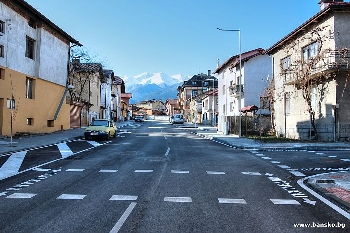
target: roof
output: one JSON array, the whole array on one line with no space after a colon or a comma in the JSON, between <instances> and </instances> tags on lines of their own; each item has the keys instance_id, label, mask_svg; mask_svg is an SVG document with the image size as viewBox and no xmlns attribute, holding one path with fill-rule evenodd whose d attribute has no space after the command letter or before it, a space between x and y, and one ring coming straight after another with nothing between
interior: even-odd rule
<instances>
[{"instance_id":1,"label":"roof","mask_svg":"<svg viewBox=\"0 0 350 233\"><path fill-rule=\"evenodd\" d=\"M320 18L321 19L337 11L338 12L342 11L349 12L350 12L350 3L348 2L332 2L326 7L322 10L313 16L297 28L291 32L286 36L273 45L269 48L266 51L267 54L272 54L282 46L290 40L300 34L305 32L305 29L313 24L318 23Z\"/></svg>"},{"instance_id":2,"label":"roof","mask_svg":"<svg viewBox=\"0 0 350 233\"><path fill-rule=\"evenodd\" d=\"M171 104L169 105L174 105L178 104L178 99L167 99L166 102L167 103Z\"/></svg>"},{"instance_id":3,"label":"roof","mask_svg":"<svg viewBox=\"0 0 350 233\"><path fill-rule=\"evenodd\" d=\"M24 10L28 14L32 15L36 20L39 19L44 23L50 27L52 29L59 33L60 35L69 40L69 42L73 43L79 46L82 46L79 41L75 39L55 24L42 14L24 0L12 0L10 1L1 1L5 4L11 3L14 6L20 7L20 9Z\"/></svg>"},{"instance_id":4,"label":"roof","mask_svg":"<svg viewBox=\"0 0 350 233\"><path fill-rule=\"evenodd\" d=\"M239 59L240 55L238 54L236 55L235 55L226 60L223 64L216 69L213 73L218 73L220 72L228 66L233 67L234 67L239 63ZM244 63L245 62L254 57L265 53L265 50L261 48L257 48L257 49L252 50L241 54L241 59Z\"/></svg>"},{"instance_id":5,"label":"roof","mask_svg":"<svg viewBox=\"0 0 350 233\"><path fill-rule=\"evenodd\" d=\"M122 79L118 76L114 76L113 79L113 84L120 85L124 84L124 80Z\"/></svg>"},{"instance_id":6,"label":"roof","mask_svg":"<svg viewBox=\"0 0 350 233\"><path fill-rule=\"evenodd\" d=\"M78 72L101 72L102 75L102 64L100 63L76 63L75 65L77 73Z\"/></svg>"},{"instance_id":7,"label":"roof","mask_svg":"<svg viewBox=\"0 0 350 233\"><path fill-rule=\"evenodd\" d=\"M243 113L250 112L258 110L258 107L254 105L250 105L250 106L243 107L241 110Z\"/></svg>"}]
</instances>

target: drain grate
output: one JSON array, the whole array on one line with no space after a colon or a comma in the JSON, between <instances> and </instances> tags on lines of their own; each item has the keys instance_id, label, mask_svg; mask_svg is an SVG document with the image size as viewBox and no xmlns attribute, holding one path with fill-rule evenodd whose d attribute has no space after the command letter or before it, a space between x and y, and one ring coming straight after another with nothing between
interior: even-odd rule
<instances>
[{"instance_id":1,"label":"drain grate","mask_svg":"<svg viewBox=\"0 0 350 233\"><path fill-rule=\"evenodd\" d=\"M328 180L317 180L316 183L335 183L334 180L326 179Z\"/></svg>"}]
</instances>

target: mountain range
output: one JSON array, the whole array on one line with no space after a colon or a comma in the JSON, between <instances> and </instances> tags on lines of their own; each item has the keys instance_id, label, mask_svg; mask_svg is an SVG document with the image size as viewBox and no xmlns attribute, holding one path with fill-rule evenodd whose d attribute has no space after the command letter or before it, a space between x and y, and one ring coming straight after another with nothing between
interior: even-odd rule
<instances>
[{"instance_id":1,"label":"mountain range","mask_svg":"<svg viewBox=\"0 0 350 233\"><path fill-rule=\"evenodd\" d=\"M186 81L192 77L179 74L170 76L162 72L154 73L148 73L147 72L131 77L126 76L122 77L125 83L127 93L132 93L132 99L130 99L130 103L135 103L141 101L149 100L153 99L165 101L167 99L177 99L177 87L182 85L184 81Z\"/></svg>"}]
</instances>

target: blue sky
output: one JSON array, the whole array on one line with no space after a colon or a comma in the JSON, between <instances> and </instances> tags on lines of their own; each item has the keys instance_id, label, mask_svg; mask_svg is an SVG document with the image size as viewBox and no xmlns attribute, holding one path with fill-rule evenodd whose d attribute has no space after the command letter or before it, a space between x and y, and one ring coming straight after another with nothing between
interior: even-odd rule
<instances>
[{"instance_id":1,"label":"blue sky","mask_svg":"<svg viewBox=\"0 0 350 233\"><path fill-rule=\"evenodd\" d=\"M267 49L283 37L310 18L320 10L317 0L208 0L202 1L196 0L85 0L25 0L31 5L74 38L80 41L86 49L109 69L113 69L116 75L123 76L133 76L146 72L163 72L169 75L180 74L192 76L201 72L206 73L208 69L215 70L218 58L222 64L231 56L239 53L238 38L238 32L227 32L217 31L217 27L227 29L240 29L242 38L242 52L261 47Z\"/></svg>"}]
</instances>

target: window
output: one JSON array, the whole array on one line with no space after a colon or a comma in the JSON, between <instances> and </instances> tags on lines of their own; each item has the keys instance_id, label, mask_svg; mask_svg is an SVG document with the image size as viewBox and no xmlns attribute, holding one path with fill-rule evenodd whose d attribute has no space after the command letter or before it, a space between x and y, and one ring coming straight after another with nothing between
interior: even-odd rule
<instances>
[{"instance_id":1,"label":"window","mask_svg":"<svg viewBox=\"0 0 350 233\"><path fill-rule=\"evenodd\" d=\"M2 57L3 59L4 55L4 46L2 45L0 45L0 57Z\"/></svg>"},{"instance_id":2,"label":"window","mask_svg":"<svg viewBox=\"0 0 350 233\"><path fill-rule=\"evenodd\" d=\"M222 88L223 92L223 95L227 94L226 93L226 85L223 85L223 90Z\"/></svg>"},{"instance_id":3,"label":"window","mask_svg":"<svg viewBox=\"0 0 350 233\"><path fill-rule=\"evenodd\" d=\"M5 78L5 69L1 68L0 69L0 79L4 80Z\"/></svg>"},{"instance_id":4,"label":"window","mask_svg":"<svg viewBox=\"0 0 350 233\"><path fill-rule=\"evenodd\" d=\"M34 60L34 56L35 40L27 36L26 39L26 49L25 56L29 58Z\"/></svg>"},{"instance_id":5,"label":"window","mask_svg":"<svg viewBox=\"0 0 350 233\"><path fill-rule=\"evenodd\" d=\"M0 20L0 33L3 33L1 34L5 33L5 22Z\"/></svg>"},{"instance_id":6,"label":"window","mask_svg":"<svg viewBox=\"0 0 350 233\"><path fill-rule=\"evenodd\" d=\"M47 127L54 127L54 120L48 120L47 123Z\"/></svg>"},{"instance_id":7,"label":"window","mask_svg":"<svg viewBox=\"0 0 350 233\"><path fill-rule=\"evenodd\" d=\"M28 125L33 125L34 121L34 119L32 118L27 118L26 123Z\"/></svg>"},{"instance_id":8,"label":"window","mask_svg":"<svg viewBox=\"0 0 350 233\"><path fill-rule=\"evenodd\" d=\"M309 62L307 61L311 60L317 56L319 52L318 49L319 51L319 44L316 42L313 43L303 48L302 53L303 51L303 59L305 62Z\"/></svg>"},{"instance_id":9,"label":"window","mask_svg":"<svg viewBox=\"0 0 350 233\"><path fill-rule=\"evenodd\" d=\"M285 93L285 115L289 115L290 113L290 93Z\"/></svg>"},{"instance_id":10,"label":"window","mask_svg":"<svg viewBox=\"0 0 350 233\"><path fill-rule=\"evenodd\" d=\"M291 64L291 56L288 56L282 59L281 60L281 67L282 71L285 71L289 69Z\"/></svg>"},{"instance_id":11,"label":"window","mask_svg":"<svg viewBox=\"0 0 350 233\"><path fill-rule=\"evenodd\" d=\"M192 90L192 97L199 95L198 94L198 90Z\"/></svg>"},{"instance_id":12,"label":"window","mask_svg":"<svg viewBox=\"0 0 350 233\"><path fill-rule=\"evenodd\" d=\"M26 81L26 98L31 99L35 98L34 97L34 80L32 78L28 78L27 76Z\"/></svg>"},{"instance_id":13,"label":"window","mask_svg":"<svg viewBox=\"0 0 350 233\"><path fill-rule=\"evenodd\" d=\"M7 99L7 109L15 109L16 107L15 99L11 98L13 99Z\"/></svg>"}]
</instances>

